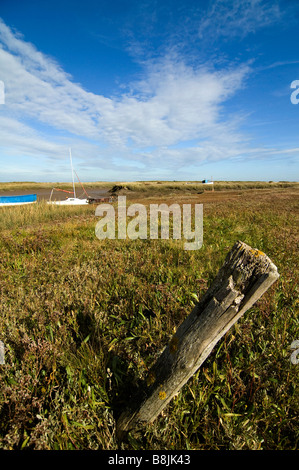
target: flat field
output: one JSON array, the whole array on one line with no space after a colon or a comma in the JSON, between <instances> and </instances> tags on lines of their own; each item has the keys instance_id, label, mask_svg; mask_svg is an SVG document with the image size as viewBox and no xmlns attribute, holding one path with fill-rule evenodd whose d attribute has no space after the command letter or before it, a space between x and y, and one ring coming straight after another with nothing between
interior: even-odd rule
<instances>
[{"instance_id":1,"label":"flat field","mask_svg":"<svg viewBox=\"0 0 299 470\"><path fill-rule=\"evenodd\" d=\"M161 450L293 450L298 448L298 364L291 361L291 344L298 339L298 247L299 183L217 183L214 188L195 183L140 182L91 185L93 189L109 190L117 185L115 194L127 195L128 203L140 202L148 208L151 203L203 204L203 245L200 250L189 251L183 250L183 240L99 240L95 235L95 206L61 207L48 205L42 199L30 206L0 208L0 290L0 340L5 344L5 364L0 365L0 449ZM117 418L130 399L132 391L144 377L177 328L212 282L230 249L238 239L267 254L278 268L281 277L267 292L224 336L201 367L157 419L141 432L129 434L126 441L118 442L115 431ZM52 189L40 184L0 186L1 195L18 191L43 191Z\"/></svg>"}]
</instances>

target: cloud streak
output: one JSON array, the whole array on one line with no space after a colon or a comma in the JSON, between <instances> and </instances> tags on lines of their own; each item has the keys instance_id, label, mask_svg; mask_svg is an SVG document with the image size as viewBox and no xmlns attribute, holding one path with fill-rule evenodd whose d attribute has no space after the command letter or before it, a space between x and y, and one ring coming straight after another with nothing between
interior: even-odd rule
<instances>
[{"instance_id":1,"label":"cloud streak","mask_svg":"<svg viewBox=\"0 0 299 470\"><path fill-rule=\"evenodd\" d=\"M242 157L254 154L247 137L238 129L242 116L226 114L226 103L244 88L251 72L250 66L246 64L218 69L205 65L196 66L187 63L173 50L158 59L148 59L143 62L143 74L134 82L130 83L129 92L120 92L118 96L108 97L87 91L62 69L56 61L37 50L35 46L25 41L21 35L13 31L0 18L0 78L5 84L5 105L0 107L0 142L5 155L31 155L51 159L66 158L65 148L75 145L75 155L81 160L81 164L96 169L107 168L107 161L117 180L117 170L124 173L155 175L194 166L206 161L220 161L224 159ZM277 5L262 4L261 0L234 1L230 11L227 7L230 2L217 0L202 19L199 26L199 36L205 34L211 26L213 18L218 36L226 36L228 21L235 32L241 28L245 33L269 23L280 15ZM258 10L261 14L257 22L253 21Z\"/></svg>"},{"instance_id":2,"label":"cloud streak","mask_svg":"<svg viewBox=\"0 0 299 470\"><path fill-rule=\"evenodd\" d=\"M123 94L113 99L85 91L82 86L73 82L70 76L63 71L56 62L39 52L33 45L27 43L1 21L0 26L0 35L1 45L0 52L1 78L6 86L6 105L0 109L3 125L1 126L2 140L9 147L9 136L13 134L17 135L17 145L24 141L24 147L28 148L30 139L37 143L38 137L33 125L39 123L52 129L52 137L56 131L63 131L72 136L93 140L104 148L110 147L110 154L112 149L125 155L133 150L142 152L150 146L159 149L170 146L192 139L213 139L217 133L225 134L227 140L236 138L230 123L226 123L221 116L221 105L240 88L249 68L242 67L231 70L211 71L203 68L195 69L187 66L177 57L169 57L154 63L147 64L143 78L131 85L131 93ZM57 150L61 152L61 145L57 145ZM47 146L40 145L43 152Z\"/></svg>"},{"instance_id":3,"label":"cloud streak","mask_svg":"<svg viewBox=\"0 0 299 470\"><path fill-rule=\"evenodd\" d=\"M227 39L231 39L236 37L243 38L249 34L253 33L262 28L272 25L276 22L281 20L282 13L277 0L268 1L262 0L214 0L210 5L208 10L200 22L198 32L200 38L208 37L212 37L216 40L222 38ZM213 35L209 34L212 27L213 29Z\"/></svg>"}]
</instances>

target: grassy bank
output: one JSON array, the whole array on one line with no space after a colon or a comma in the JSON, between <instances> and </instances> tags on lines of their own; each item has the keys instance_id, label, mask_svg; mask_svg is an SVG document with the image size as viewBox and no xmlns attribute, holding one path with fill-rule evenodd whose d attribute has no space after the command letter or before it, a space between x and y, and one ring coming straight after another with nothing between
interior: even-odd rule
<instances>
[{"instance_id":1,"label":"grassy bank","mask_svg":"<svg viewBox=\"0 0 299 470\"><path fill-rule=\"evenodd\" d=\"M213 185L208 184L204 184L200 181L169 181L127 182L98 182L83 182L84 188L99 188L109 190L116 187L123 190L146 193L150 192L185 191L209 191L234 190L257 189L290 188L299 188L299 182L288 182L242 181L215 181ZM54 182L50 183L26 182L10 182L6 183L0 183L0 193L4 193L7 191L27 191L50 190L54 187L68 190L72 190L72 183L65 182L61 183ZM76 186L80 187L80 183L76 182Z\"/></svg>"},{"instance_id":2,"label":"grassy bank","mask_svg":"<svg viewBox=\"0 0 299 470\"><path fill-rule=\"evenodd\" d=\"M42 190L49 190L49 195L53 187L68 190L72 190L73 186L72 187L72 182L51 182L47 183L37 182L2 182L0 185L0 193L4 195L5 192L16 191L33 191L31 192ZM97 188L97 187L107 189L111 188L114 184L109 182L96 182L94 183L82 183L84 187L88 188L92 187ZM80 184L76 181L75 183L77 188L81 188Z\"/></svg>"},{"instance_id":3,"label":"grassy bank","mask_svg":"<svg viewBox=\"0 0 299 470\"><path fill-rule=\"evenodd\" d=\"M298 189L293 186L249 191L240 189L237 195L220 199L215 192L207 202L192 194L189 202L204 202L204 245L199 251L184 251L180 241L166 240L98 240L94 233L97 220L94 215L95 206L59 207L45 204L1 209L0 268L0 340L4 341L6 363L0 367L0 448L5 449L241 449L296 449L298 445L298 366L291 363L289 345L298 338ZM127 442L118 443L115 434L115 422L128 400L133 387L145 376L148 369L170 339L175 329L190 312L194 304L212 282L228 251L238 239L265 252L278 267L280 278L265 295L222 339L202 366L157 420L142 433L130 434ZM180 202L181 192L179 188L174 195L168 194L165 203ZM141 190L136 202L148 204L148 193ZM184 203L188 203L188 195L184 194Z\"/></svg>"}]
</instances>

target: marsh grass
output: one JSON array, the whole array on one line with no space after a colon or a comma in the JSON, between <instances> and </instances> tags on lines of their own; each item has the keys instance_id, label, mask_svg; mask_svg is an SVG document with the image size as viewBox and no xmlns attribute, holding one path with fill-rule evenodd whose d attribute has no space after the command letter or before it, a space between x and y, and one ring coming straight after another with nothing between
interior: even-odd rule
<instances>
[{"instance_id":1,"label":"marsh grass","mask_svg":"<svg viewBox=\"0 0 299 470\"><path fill-rule=\"evenodd\" d=\"M172 191L214 191L229 190L264 189L287 188L299 188L299 182L289 182L281 181L277 182L269 181L215 181L213 185L208 184L204 184L200 181L149 181L121 182L100 182L84 182L82 183L86 189L91 188L97 188L109 190L117 186L129 191L135 191L148 194L152 192L161 193ZM0 183L0 192L3 194L8 191L28 191L50 190L54 187L68 190L72 190L72 184L67 182L51 183L25 182L10 182L6 183ZM81 187L77 181L75 186Z\"/></svg>"},{"instance_id":2,"label":"marsh grass","mask_svg":"<svg viewBox=\"0 0 299 470\"><path fill-rule=\"evenodd\" d=\"M186 192L197 191L208 191L235 190L258 189L288 188L298 187L298 183L284 182L270 182L248 181L234 181L230 182L222 181L216 181L212 184L204 184L200 181L191 181L187 182L183 181L154 181L150 182L133 182L116 183L131 191L146 192L155 191L161 193L169 191L182 191Z\"/></svg>"},{"instance_id":3,"label":"marsh grass","mask_svg":"<svg viewBox=\"0 0 299 470\"><path fill-rule=\"evenodd\" d=\"M0 229L1 231L32 227L38 226L42 227L49 223L54 222L62 221L64 222L82 216L93 214L95 209L93 205L83 206L60 206L53 204L47 204L47 200L42 200L37 203L14 207L12 206L8 206L0 207Z\"/></svg>"},{"instance_id":4,"label":"marsh grass","mask_svg":"<svg viewBox=\"0 0 299 470\"><path fill-rule=\"evenodd\" d=\"M204 204L204 246L198 251L183 251L181 241L165 240L98 240L94 233L96 222L93 206L59 207L44 204L1 209L0 268L0 338L5 344L5 365L0 366L0 449L206 449L296 449L298 445L298 366L291 363L289 346L298 336L298 193L296 188L282 188L274 191L245 192L236 200L217 200ZM145 376L148 369L159 355L177 327L190 312L193 306L212 282L228 251L238 239L265 252L278 267L280 278L269 290L222 339L202 366L153 424L140 433L130 434L127 442L118 443L115 434L116 419L130 398L132 391ZM177 195L168 199L168 204L180 199ZM147 193L137 201L147 203Z\"/></svg>"}]
</instances>

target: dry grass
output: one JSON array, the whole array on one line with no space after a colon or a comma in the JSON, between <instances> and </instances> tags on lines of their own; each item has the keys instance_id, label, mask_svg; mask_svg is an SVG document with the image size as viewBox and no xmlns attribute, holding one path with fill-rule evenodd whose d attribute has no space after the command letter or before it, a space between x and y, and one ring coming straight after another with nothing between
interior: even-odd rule
<instances>
[{"instance_id":1,"label":"dry grass","mask_svg":"<svg viewBox=\"0 0 299 470\"><path fill-rule=\"evenodd\" d=\"M296 449L298 445L298 366L291 363L289 346L298 336L298 187L294 185L288 187L196 193L176 192L163 195L163 202L204 203L204 245L199 251L185 252L178 240L98 240L94 233L96 222L93 206L67 208L39 205L1 209L0 270L0 338L5 344L6 365L0 367L0 449L208 449ZM200 297L210 284L229 250L238 239L265 252L278 267L280 278L265 295L223 338L200 369L156 421L141 434L130 434L127 443L116 442L115 423L132 390L167 343L175 327L190 313L196 297ZM139 192L138 197L126 190L131 202L150 203L161 200L159 191Z\"/></svg>"}]
</instances>

